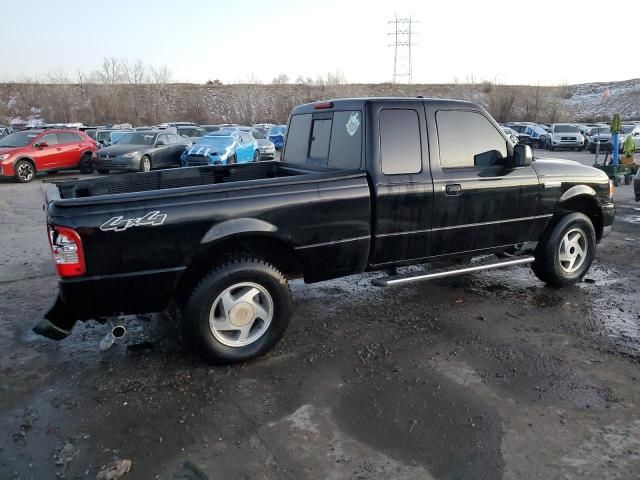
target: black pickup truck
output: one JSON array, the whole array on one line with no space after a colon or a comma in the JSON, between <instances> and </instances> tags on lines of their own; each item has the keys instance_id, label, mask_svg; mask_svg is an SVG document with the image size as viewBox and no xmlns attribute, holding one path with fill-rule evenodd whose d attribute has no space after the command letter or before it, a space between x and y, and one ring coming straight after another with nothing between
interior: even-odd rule
<instances>
[{"instance_id":1,"label":"black pickup truck","mask_svg":"<svg viewBox=\"0 0 640 480\"><path fill-rule=\"evenodd\" d=\"M65 338L78 320L101 319L112 315L157 312L170 308L180 313L186 337L214 362L242 361L267 352L283 335L292 310L287 280L299 277L310 283L371 271L381 271L373 284L385 286L531 262L534 273L545 282L558 287L580 281L591 265L597 243L610 231L615 212L610 181L602 171L564 160L533 160L529 146L513 146L490 115L474 103L418 98L337 99L299 106L292 111L282 162L175 169L59 183L48 187L46 194L47 221L54 260L60 277L58 299L34 330L53 339ZM398 273L397 267L429 263L433 265L418 272Z\"/></svg>"}]
</instances>

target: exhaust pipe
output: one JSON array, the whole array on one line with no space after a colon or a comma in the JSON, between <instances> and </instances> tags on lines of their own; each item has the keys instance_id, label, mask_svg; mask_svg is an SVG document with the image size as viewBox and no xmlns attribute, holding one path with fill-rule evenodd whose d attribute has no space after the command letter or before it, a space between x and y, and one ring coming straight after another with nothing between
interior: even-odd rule
<instances>
[{"instance_id":1,"label":"exhaust pipe","mask_svg":"<svg viewBox=\"0 0 640 480\"><path fill-rule=\"evenodd\" d=\"M112 329L111 334L115 339L123 338L126 333L126 328L122 325L117 325Z\"/></svg>"},{"instance_id":2,"label":"exhaust pipe","mask_svg":"<svg viewBox=\"0 0 640 480\"><path fill-rule=\"evenodd\" d=\"M112 347L116 340L121 339L126 333L126 328L122 325L115 325L110 332L106 334L106 335L101 341L99 347L101 351L105 351Z\"/></svg>"}]
</instances>

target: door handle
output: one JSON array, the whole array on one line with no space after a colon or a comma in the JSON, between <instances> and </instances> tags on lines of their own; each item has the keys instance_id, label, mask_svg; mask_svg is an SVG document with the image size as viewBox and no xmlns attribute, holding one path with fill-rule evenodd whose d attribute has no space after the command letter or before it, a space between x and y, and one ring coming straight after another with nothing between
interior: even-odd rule
<instances>
[{"instance_id":1,"label":"door handle","mask_svg":"<svg viewBox=\"0 0 640 480\"><path fill-rule=\"evenodd\" d=\"M61 151L62 149L59 147L56 148L57 151Z\"/></svg>"},{"instance_id":2,"label":"door handle","mask_svg":"<svg viewBox=\"0 0 640 480\"><path fill-rule=\"evenodd\" d=\"M462 190L461 185L459 184L448 184L450 185L446 185L445 190L446 195L449 196L457 196L461 194Z\"/></svg>"}]
</instances>

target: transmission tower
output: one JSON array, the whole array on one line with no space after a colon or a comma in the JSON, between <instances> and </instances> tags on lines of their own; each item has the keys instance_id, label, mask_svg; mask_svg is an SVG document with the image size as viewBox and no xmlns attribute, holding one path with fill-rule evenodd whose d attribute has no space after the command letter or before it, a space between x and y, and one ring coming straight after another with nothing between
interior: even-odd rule
<instances>
[{"instance_id":1,"label":"transmission tower","mask_svg":"<svg viewBox=\"0 0 640 480\"><path fill-rule=\"evenodd\" d=\"M391 25L392 31L387 34L393 37L393 43L388 45L394 48L394 57L393 82L397 83L399 79L404 79L408 84L412 83L412 47L416 45L413 42L413 36L417 34L413 26L418 22L409 17L399 17L396 15L394 19L387 23Z\"/></svg>"}]
</instances>

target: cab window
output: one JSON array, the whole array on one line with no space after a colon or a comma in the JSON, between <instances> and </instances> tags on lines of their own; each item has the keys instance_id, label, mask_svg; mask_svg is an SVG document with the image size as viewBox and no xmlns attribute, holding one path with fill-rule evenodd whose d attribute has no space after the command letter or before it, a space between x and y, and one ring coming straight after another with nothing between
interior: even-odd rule
<instances>
[{"instance_id":1,"label":"cab window","mask_svg":"<svg viewBox=\"0 0 640 480\"><path fill-rule=\"evenodd\" d=\"M420 173L422 166L421 141L419 123L419 117L417 111L409 109L382 109L379 115L381 171L387 175Z\"/></svg>"},{"instance_id":2,"label":"cab window","mask_svg":"<svg viewBox=\"0 0 640 480\"><path fill-rule=\"evenodd\" d=\"M437 112L436 117L441 167L446 168L475 167L484 167L496 165L500 165L507 156L507 146L506 141L489 120L478 112L466 111L450 111L442 110Z\"/></svg>"}]
</instances>

